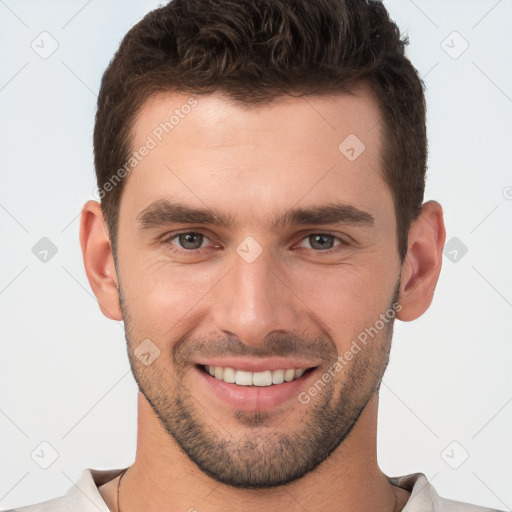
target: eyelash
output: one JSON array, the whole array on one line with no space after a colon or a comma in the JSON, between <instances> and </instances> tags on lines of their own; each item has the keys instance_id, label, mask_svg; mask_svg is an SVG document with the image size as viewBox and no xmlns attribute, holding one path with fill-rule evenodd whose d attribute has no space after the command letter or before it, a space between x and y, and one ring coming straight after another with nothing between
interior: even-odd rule
<instances>
[{"instance_id":1,"label":"eyelash","mask_svg":"<svg viewBox=\"0 0 512 512\"><path fill-rule=\"evenodd\" d=\"M192 249L188 249L179 248L177 250L171 242L180 235L189 234L200 235L209 240L208 236L200 231L181 231L179 232L171 233L162 240L162 243L170 247L172 252L179 253L198 253L206 248ZM304 236L301 240L301 242L313 235L323 235L332 236L333 238L341 243L327 250L309 249L319 254L326 255L332 254L349 245L345 240L331 233L319 231L320 232L312 232Z\"/></svg>"}]
</instances>

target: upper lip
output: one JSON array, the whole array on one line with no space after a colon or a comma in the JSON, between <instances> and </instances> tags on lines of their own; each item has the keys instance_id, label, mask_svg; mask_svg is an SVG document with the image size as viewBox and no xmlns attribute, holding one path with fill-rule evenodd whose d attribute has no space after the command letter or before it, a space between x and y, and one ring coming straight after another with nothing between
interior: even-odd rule
<instances>
[{"instance_id":1,"label":"upper lip","mask_svg":"<svg viewBox=\"0 0 512 512\"><path fill-rule=\"evenodd\" d=\"M305 360L285 358L254 358L226 357L224 358L211 358L198 361L197 364L218 367L229 367L237 370L255 372L260 372L268 370L289 369L298 369L300 368L307 369L318 366L318 363Z\"/></svg>"}]
</instances>

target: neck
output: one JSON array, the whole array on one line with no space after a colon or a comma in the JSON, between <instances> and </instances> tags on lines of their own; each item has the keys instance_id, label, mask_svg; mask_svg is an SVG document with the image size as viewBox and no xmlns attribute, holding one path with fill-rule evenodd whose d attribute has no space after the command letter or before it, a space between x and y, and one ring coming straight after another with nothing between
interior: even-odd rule
<instances>
[{"instance_id":1,"label":"neck","mask_svg":"<svg viewBox=\"0 0 512 512\"><path fill-rule=\"evenodd\" d=\"M236 489L217 482L206 475L185 455L163 428L143 395L139 392L138 403L138 435L136 459L122 480L121 506L122 512L129 512L140 509L150 512L164 509L170 512L187 510L193 512L197 509L206 512L225 510L242 509L248 512L259 512L262 508L269 512L286 510L292 512L318 512L326 510L349 512L376 509L388 512L401 509L409 495L406 491L393 486L377 465L376 452L378 393L374 394L361 414L351 433L326 461L299 480L273 489L253 490Z\"/></svg>"}]
</instances>

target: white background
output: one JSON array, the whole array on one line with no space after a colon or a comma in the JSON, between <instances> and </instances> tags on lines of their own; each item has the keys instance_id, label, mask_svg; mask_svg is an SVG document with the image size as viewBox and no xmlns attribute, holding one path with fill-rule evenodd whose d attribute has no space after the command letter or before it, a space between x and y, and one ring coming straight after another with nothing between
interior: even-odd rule
<instances>
[{"instance_id":1,"label":"white background","mask_svg":"<svg viewBox=\"0 0 512 512\"><path fill-rule=\"evenodd\" d=\"M2 509L49 499L65 493L85 468L105 469L126 467L134 460L136 437L136 387L129 368L122 324L103 318L85 276L78 239L78 213L95 188L92 152L92 136L96 98L101 76L126 31L158 3L150 0L45 1L0 0L0 217L3 245L0 273L0 293L2 354L0 360L0 502ZM507 510L512 508L512 334L512 179L510 149L512 145L512 2L508 0L394 0L385 2L392 16L411 39L408 54L426 82L430 155L426 199L437 199L444 207L448 241L455 236L469 251L455 262L446 257L432 307L419 320L406 324L397 321L390 363L382 384L379 423L379 462L386 475L394 476L423 471L441 496ZM30 455L45 440L60 454L48 469L42 469ZM44 30L60 45L51 56L43 60L30 46ZM57 254L44 264L31 251L40 238L47 237L57 246ZM462 460L467 452L470 457L457 469L450 468Z\"/></svg>"}]
</instances>

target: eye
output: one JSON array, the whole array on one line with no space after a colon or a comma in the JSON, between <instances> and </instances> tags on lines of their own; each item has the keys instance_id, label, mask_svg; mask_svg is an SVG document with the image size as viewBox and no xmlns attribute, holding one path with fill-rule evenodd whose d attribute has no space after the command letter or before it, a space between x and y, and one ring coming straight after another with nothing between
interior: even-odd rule
<instances>
[{"instance_id":1,"label":"eye","mask_svg":"<svg viewBox=\"0 0 512 512\"><path fill-rule=\"evenodd\" d=\"M336 247L347 245L342 239L333 235L326 233L315 233L311 234L304 238L302 244L305 240L312 246L313 250L321 252L325 252L329 253L333 250L336 250ZM337 239L340 243L336 245L333 244Z\"/></svg>"},{"instance_id":2,"label":"eye","mask_svg":"<svg viewBox=\"0 0 512 512\"><path fill-rule=\"evenodd\" d=\"M202 249L207 248L209 238L202 233L194 231L179 232L171 234L163 240L163 243L170 246L171 250L177 252L198 252ZM300 246L306 242L311 246L310 248L318 253L329 254L348 245L343 239L334 235L327 233L312 233L302 239Z\"/></svg>"},{"instance_id":3,"label":"eye","mask_svg":"<svg viewBox=\"0 0 512 512\"><path fill-rule=\"evenodd\" d=\"M209 239L201 233L197 232L183 232L181 233L174 234L166 239L165 242L175 247L177 246L171 242L175 239L177 239L178 247L184 250L189 251L194 251L202 248L203 242Z\"/></svg>"}]
</instances>

